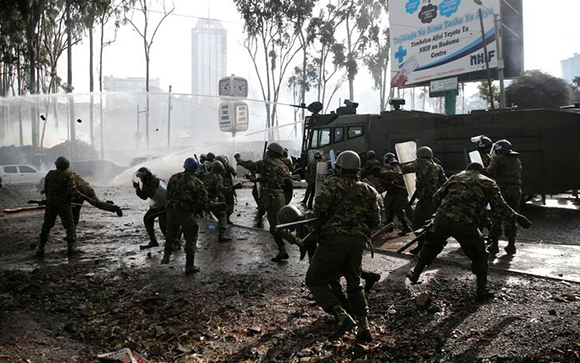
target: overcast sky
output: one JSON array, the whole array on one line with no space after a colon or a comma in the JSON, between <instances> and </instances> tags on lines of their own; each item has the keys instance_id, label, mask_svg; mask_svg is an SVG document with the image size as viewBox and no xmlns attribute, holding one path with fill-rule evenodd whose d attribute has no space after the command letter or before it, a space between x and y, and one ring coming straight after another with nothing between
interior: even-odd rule
<instances>
[{"instance_id":1,"label":"overcast sky","mask_svg":"<svg viewBox=\"0 0 580 363\"><path fill-rule=\"evenodd\" d=\"M163 89L173 86L173 93L191 93L191 30L197 22L196 17L210 17L222 20L224 26L228 31L228 72L253 80L254 72L244 49L239 45L243 40L243 25L232 0L175 0L175 12L160 28L152 48L151 65L151 78L159 78ZM578 22L580 11L580 0L554 0L549 3L543 0L524 0L524 11L525 69L539 69L561 77L560 61L580 52L580 34ZM120 30L116 42L105 49L104 75L111 75L115 77L139 77L145 75L144 59L142 42L136 32L127 25ZM88 41L74 48L74 82L75 92L81 93L88 92ZM357 98L375 97L370 77L366 73L366 69L362 69L354 84ZM62 56L60 67L60 75L66 80L66 57ZM253 82L250 88L257 98L258 85ZM291 102L289 95L280 101ZM98 59L98 49L95 49L95 63ZM375 110L379 106L373 105L368 111ZM136 21L140 14L136 12ZM156 9L161 10L157 4ZM344 97L345 93L338 95Z\"/></svg>"}]
</instances>

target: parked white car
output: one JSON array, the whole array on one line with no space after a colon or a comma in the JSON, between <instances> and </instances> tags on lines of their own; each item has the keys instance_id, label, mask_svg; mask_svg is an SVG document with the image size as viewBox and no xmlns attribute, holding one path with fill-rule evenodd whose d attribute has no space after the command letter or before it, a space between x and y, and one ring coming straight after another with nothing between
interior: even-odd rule
<instances>
[{"instance_id":1,"label":"parked white car","mask_svg":"<svg viewBox=\"0 0 580 363\"><path fill-rule=\"evenodd\" d=\"M2 184L5 186L10 185L38 185L45 176L47 171L38 171L35 167L28 165L0 165L0 176L2 180Z\"/></svg>"}]
</instances>

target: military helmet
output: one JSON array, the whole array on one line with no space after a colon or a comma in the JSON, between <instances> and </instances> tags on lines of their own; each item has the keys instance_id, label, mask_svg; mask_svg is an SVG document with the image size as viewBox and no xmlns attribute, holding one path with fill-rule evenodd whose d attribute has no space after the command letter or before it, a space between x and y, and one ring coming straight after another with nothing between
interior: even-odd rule
<instances>
[{"instance_id":1,"label":"military helmet","mask_svg":"<svg viewBox=\"0 0 580 363\"><path fill-rule=\"evenodd\" d=\"M367 153L367 159L372 159L376 158L376 154L374 150L369 150Z\"/></svg>"},{"instance_id":2,"label":"military helmet","mask_svg":"<svg viewBox=\"0 0 580 363\"><path fill-rule=\"evenodd\" d=\"M184 165L183 166L186 171L194 171L198 170L199 166L198 162L193 158L189 157L184 161Z\"/></svg>"},{"instance_id":3,"label":"military helmet","mask_svg":"<svg viewBox=\"0 0 580 363\"><path fill-rule=\"evenodd\" d=\"M318 160L322 159L323 155L322 152L318 151L316 151L313 156L314 156L314 159Z\"/></svg>"},{"instance_id":4,"label":"military helmet","mask_svg":"<svg viewBox=\"0 0 580 363\"><path fill-rule=\"evenodd\" d=\"M60 170L65 170L69 168L70 167L70 163L68 159L67 158L63 156L59 156L56 160L55 162L55 166Z\"/></svg>"},{"instance_id":5,"label":"military helmet","mask_svg":"<svg viewBox=\"0 0 580 363\"><path fill-rule=\"evenodd\" d=\"M336 166L342 169L347 170L356 170L360 169L361 161L359 156L356 152L349 150L341 152L341 153L336 160Z\"/></svg>"},{"instance_id":6,"label":"military helmet","mask_svg":"<svg viewBox=\"0 0 580 363\"><path fill-rule=\"evenodd\" d=\"M510 154L517 155L518 153L512 150L512 145L508 140L502 139L504 140L500 140L493 144L493 150L495 154Z\"/></svg>"},{"instance_id":7,"label":"military helmet","mask_svg":"<svg viewBox=\"0 0 580 363\"><path fill-rule=\"evenodd\" d=\"M295 206L293 205L284 205L279 211L277 216L278 220L278 223L282 224L295 222L296 221L300 218L302 214L300 210Z\"/></svg>"},{"instance_id":8,"label":"military helmet","mask_svg":"<svg viewBox=\"0 0 580 363\"><path fill-rule=\"evenodd\" d=\"M142 167L138 169L135 174L138 178L148 179L152 177L153 175L150 169L146 167Z\"/></svg>"},{"instance_id":9,"label":"military helmet","mask_svg":"<svg viewBox=\"0 0 580 363\"><path fill-rule=\"evenodd\" d=\"M398 161L394 153L389 152L384 155L383 160L386 164L398 163Z\"/></svg>"},{"instance_id":10,"label":"military helmet","mask_svg":"<svg viewBox=\"0 0 580 363\"><path fill-rule=\"evenodd\" d=\"M433 158L433 153L432 149L426 146L421 146L423 147L418 148L416 154L417 158Z\"/></svg>"},{"instance_id":11,"label":"military helmet","mask_svg":"<svg viewBox=\"0 0 580 363\"><path fill-rule=\"evenodd\" d=\"M220 162L222 163L224 167L228 164L227 157L223 155L219 155L217 156L216 156L215 160Z\"/></svg>"},{"instance_id":12,"label":"military helmet","mask_svg":"<svg viewBox=\"0 0 580 363\"><path fill-rule=\"evenodd\" d=\"M281 145L278 143L272 142L274 143L270 143L267 148L268 151L276 153L280 156L282 156L284 153L285 148Z\"/></svg>"},{"instance_id":13,"label":"military helmet","mask_svg":"<svg viewBox=\"0 0 580 363\"><path fill-rule=\"evenodd\" d=\"M486 151L487 151L491 150L493 143L491 139L489 137L482 135L476 143L476 147L481 150Z\"/></svg>"},{"instance_id":14,"label":"military helmet","mask_svg":"<svg viewBox=\"0 0 580 363\"><path fill-rule=\"evenodd\" d=\"M208 152L206 156L206 160L212 162L215 160L216 156L213 152Z\"/></svg>"},{"instance_id":15,"label":"military helmet","mask_svg":"<svg viewBox=\"0 0 580 363\"><path fill-rule=\"evenodd\" d=\"M212 172L218 173L222 173L225 169L224 166L221 161L217 161L217 160L212 162L211 167Z\"/></svg>"},{"instance_id":16,"label":"military helmet","mask_svg":"<svg viewBox=\"0 0 580 363\"><path fill-rule=\"evenodd\" d=\"M205 164L203 163L205 162L207 158L205 153L202 153L200 156L199 160L201 164Z\"/></svg>"},{"instance_id":17,"label":"military helmet","mask_svg":"<svg viewBox=\"0 0 580 363\"><path fill-rule=\"evenodd\" d=\"M482 173L484 172L484 168L482 164L478 162L473 162L469 164L468 164L465 170L468 171L472 170Z\"/></svg>"}]
</instances>

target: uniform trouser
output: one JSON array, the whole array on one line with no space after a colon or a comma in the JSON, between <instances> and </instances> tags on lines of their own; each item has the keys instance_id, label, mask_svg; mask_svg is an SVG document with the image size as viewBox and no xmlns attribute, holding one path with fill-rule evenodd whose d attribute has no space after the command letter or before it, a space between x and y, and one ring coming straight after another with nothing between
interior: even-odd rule
<instances>
[{"instance_id":1,"label":"uniform trouser","mask_svg":"<svg viewBox=\"0 0 580 363\"><path fill-rule=\"evenodd\" d=\"M219 202L215 203L211 203L210 206L209 211L215 215L218 220L218 227L220 232L226 231L227 227L227 213L226 215L227 206L225 203L221 202L222 203Z\"/></svg>"},{"instance_id":2,"label":"uniform trouser","mask_svg":"<svg viewBox=\"0 0 580 363\"><path fill-rule=\"evenodd\" d=\"M434 206L433 205L433 197L426 197L418 200L418 201L413 214L413 227L415 230L420 228L425 225L426 221L430 219L433 213Z\"/></svg>"},{"instance_id":3,"label":"uniform trouser","mask_svg":"<svg viewBox=\"0 0 580 363\"><path fill-rule=\"evenodd\" d=\"M393 222L395 215L403 226L403 227L407 227L408 225L405 209L407 202L407 195L406 191L401 189L402 190L389 190L385 200L386 222L387 223Z\"/></svg>"},{"instance_id":4,"label":"uniform trouser","mask_svg":"<svg viewBox=\"0 0 580 363\"><path fill-rule=\"evenodd\" d=\"M157 217L159 220L159 226L163 236L166 236L167 228L167 213L165 207L155 208L151 207L143 217L143 221L147 232L151 240L155 240L154 222Z\"/></svg>"},{"instance_id":5,"label":"uniform trouser","mask_svg":"<svg viewBox=\"0 0 580 363\"><path fill-rule=\"evenodd\" d=\"M265 209L261 204L262 203L261 198L262 197L258 191L258 184L254 184L253 188L252 189L252 194L257 205L258 213L257 217L261 219L266 212Z\"/></svg>"},{"instance_id":6,"label":"uniform trouser","mask_svg":"<svg viewBox=\"0 0 580 363\"><path fill-rule=\"evenodd\" d=\"M333 307L342 304L334 291L341 276L345 276L347 285L347 296L353 313L359 317L368 315L368 307L363 288L360 283L362 265L362 256L366 243L366 238L340 235L327 236L321 240L313 257L306 275L306 283L311 291L316 302L326 311L331 311Z\"/></svg>"},{"instance_id":7,"label":"uniform trouser","mask_svg":"<svg viewBox=\"0 0 580 363\"><path fill-rule=\"evenodd\" d=\"M490 232L490 236L495 239L499 239L502 233L502 223L505 234L508 238L515 238L517 235L517 230L516 217L506 219L493 219ZM518 185L502 185L500 188L502 196L508 205L517 212L519 212L522 195L521 187Z\"/></svg>"},{"instance_id":8,"label":"uniform trouser","mask_svg":"<svg viewBox=\"0 0 580 363\"><path fill-rule=\"evenodd\" d=\"M74 244L76 240L76 227L73 216L71 206L70 204L61 204L57 205L51 204L47 204L45 209L44 220L41 231L40 238L40 248L44 248L49 236L50 230L54 227L57 215L60 219L62 224L66 231L66 240L69 246Z\"/></svg>"},{"instance_id":9,"label":"uniform trouser","mask_svg":"<svg viewBox=\"0 0 580 363\"><path fill-rule=\"evenodd\" d=\"M459 243L464 253L472 262L471 269L474 274L487 273L488 269L488 254L485 247L483 236L478 228L477 224L460 223L441 216L435 219L432 229L427 232L423 248L419 254L419 263L430 264L444 248L449 237L454 237Z\"/></svg>"},{"instance_id":10,"label":"uniform trouser","mask_svg":"<svg viewBox=\"0 0 580 363\"><path fill-rule=\"evenodd\" d=\"M226 208L225 212L227 217L229 217L234 212L235 200L235 195L233 190L230 192L225 192L224 194L226 206Z\"/></svg>"},{"instance_id":11,"label":"uniform trouser","mask_svg":"<svg viewBox=\"0 0 580 363\"><path fill-rule=\"evenodd\" d=\"M88 201L90 204L99 209L111 212L115 212L119 209L117 205L103 202L96 196L95 190L90 187L82 190L83 194L91 199L91 201ZM85 198L79 199L72 200L76 204L72 206L72 211L74 219L75 225L78 225L80 218L80 214L82 207L83 202L84 204Z\"/></svg>"},{"instance_id":12,"label":"uniform trouser","mask_svg":"<svg viewBox=\"0 0 580 363\"><path fill-rule=\"evenodd\" d=\"M198 236L198 226L195 212L187 210L175 209L167 209L167 229L165 249L165 254L170 254L179 237L181 231L183 231L185 242L184 250L186 254L191 254L196 252L196 244Z\"/></svg>"},{"instance_id":13,"label":"uniform trouser","mask_svg":"<svg viewBox=\"0 0 580 363\"><path fill-rule=\"evenodd\" d=\"M291 241L294 236L286 229L277 229L276 226L278 223L278 213L285 204L285 199L284 192L281 190L273 190L269 191L262 196L260 203L267 214L267 218L269 223L269 230L273 237L280 253L286 253L284 242L284 239Z\"/></svg>"},{"instance_id":14,"label":"uniform trouser","mask_svg":"<svg viewBox=\"0 0 580 363\"><path fill-rule=\"evenodd\" d=\"M312 209L314 199L315 195L315 181L313 181L307 183L307 187L304 198L304 201L306 205L309 209Z\"/></svg>"}]
</instances>

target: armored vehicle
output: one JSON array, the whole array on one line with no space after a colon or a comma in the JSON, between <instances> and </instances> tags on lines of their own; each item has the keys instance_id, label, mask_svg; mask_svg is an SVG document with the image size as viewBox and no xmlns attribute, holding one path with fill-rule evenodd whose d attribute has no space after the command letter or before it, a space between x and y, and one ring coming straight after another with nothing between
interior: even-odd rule
<instances>
[{"instance_id":1,"label":"armored vehicle","mask_svg":"<svg viewBox=\"0 0 580 363\"><path fill-rule=\"evenodd\" d=\"M449 176L464 169L468 162L467 154L475 149L475 145L470 141L471 137L484 134L494 140L507 139L512 143L514 150L519 152L523 166L523 191L525 195L544 194L550 195L580 188L580 114L569 110L532 109L528 110L502 109L487 111L474 111L468 114L446 115L400 109L403 100L393 100L394 110L375 114L356 114L356 103L348 102L334 113L328 114L315 113L306 117L302 145L301 164L306 166L316 150L322 150L327 156L330 150L353 150L363 154L367 150L374 150L380 160L385 153L395 151L395 144L414 140L418 147L423 145L431 147Z\"/></svg>"}]
</instances>

